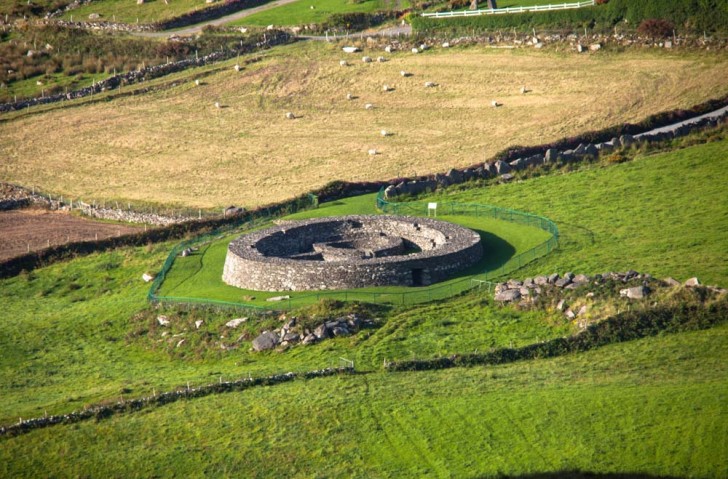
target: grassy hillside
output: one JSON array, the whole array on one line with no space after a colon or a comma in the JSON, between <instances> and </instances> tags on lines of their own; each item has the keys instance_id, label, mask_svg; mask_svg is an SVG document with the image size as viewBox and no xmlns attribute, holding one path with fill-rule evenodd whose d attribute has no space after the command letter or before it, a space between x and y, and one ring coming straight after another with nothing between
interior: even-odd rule
<instances>
[{"instance_id":1,"label":"grassy hillside","mask_svg":"<svg viewBox=\"0 0 728 479\"><path fill-rule=\"evenodd\" d=\"M490 188L443 194L443 198L455 201L471 201L510 207L547 216L559 226L561 237L561 248L524 271L524 275L555 271L562 272L569 270L592 273L632 269L649 272L657 276L671 275L683 280L696 275L705 283L728 284L728 265L723 258L728 248L728 198L725 193L726 182L725 159L728 154L728 142L722 141L657 155L638 157L636 161L609 167L595 166L584 171L555 175Z\"/></svg>"},{"instance_id":2,"label":"grassy hillside","mask_svg":"<svg viewBox=\"0 0 728 479\"><path fill-rule=\"evenodd\" d=\"M210 74L202 78L199 70L163 79L178 86L151 93L92 103L73 102L74 107L17 117L0 124L0 155L8 159L0 164L0 177L72 197L177 203L198 207L216 207L234 204L249 206L285 199L335 179L350 180L380 179L438 171L482 161L511 144L532 145L623 122L636 121L656 112L693 105L728 93L728 86L720 79L728 76L728 65L723 54L678 54L659 52L601 53L581 56L551 52L493 50L479 47L431 51L416 55L402 51L389 56L389 62L362 64L361 55L381 55L379 50L346 56L337 45L306 44L282 47L259 55L260 60L237 73L232 67L236 60L202 70ZM284 118L288 110L299 116L295 121ZM436 88L424 88L426 80L441 84ZM495 98L505 106L495 109L489 104ZM366 153L373 147L382 153L373 158ZM344 57L353 64L348 68L338 66ZM381 91L384 83L396 88L394 92ZM392 132L393 136L381 137L382 128ZM375 110L364 110L365 103L375 104ZM409 78L400 77L401 70L413 73ZM201 78L203 84L196 88L192 79ZM532 92L520 95L522 84ZM358 99L346 101L348 91ZM44 141L34 141L42 131Z\"/></svg>"},{"instance_id":3,"label":"grassy hillside","mask_svg":"<svg viewBox=\"0 0 728 479\"><path fill-rule=\"evenodd\" d=\"M511 316L476 298L466 297L446 302L381 314L387 325L362 338L343 338L310 348L297 348L287 353L255 355L245 352L249 343L245 340L241 349L230 351L199 349L206 336L219 337L226 321L247 313L223 312L207 318L204 329L186 333L187 345L179 348L155 335L142 333L147 326L132 316L144 307L148 285L140 280L142 272L160 267L171 245L122 250L50 266L0 283L0 297L6 320L0 323L0 347L5 353L0 356L0 423L16 418L63 412L121 394L139 395L191 382L198 384L247 373L260 374L324 367L341 356L357 360L360 368L380 368L382 361L453 353L559 337L569 332L570 325L543 314ZM723 186L726 180L722 166L727 141L693 147L607 168L594 168L561 176L547 177L462 193L459 197L519 207L554 217L563 232L561 249L514 276L570 271L590 273L633 268L659 275L672 275L682 280L695 274L705 282L728 283L723 255L728 224ZM352 206L344 203L332 206L341 212ZM249 325L251 332L262 325L252 320ZM684 198L691 198L693 207L684 207Z\"/></svg>"},{"instance_id":4,"label":"grassy hillside","mask_svg":"<svg viewBox=\"0 0 728 479\"><path fill-rule=\"evenodd\" d=\"M89 471L103 471L105 475L139 477L188 475L234 477L486 477L576 470L602 473L633 473L675 477L722 477L728 474L728 383L728 328L724 325L711 330L664 336L611 346L580 355L494 367L415 373L379 373L290 383L272 387L181 402L147 412L69 426L60 426L1 441L0 475L26 478L51 472L60 476L86 475Z\"/></svg>"}]
</instances>

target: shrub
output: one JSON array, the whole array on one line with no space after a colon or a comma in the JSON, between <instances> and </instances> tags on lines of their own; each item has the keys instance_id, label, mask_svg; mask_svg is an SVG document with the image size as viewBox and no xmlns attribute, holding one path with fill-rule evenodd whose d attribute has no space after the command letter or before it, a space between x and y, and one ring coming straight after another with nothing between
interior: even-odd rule
<instances>
[{"instance_id":1,"label":"shrub","mask_svg":"<svg viewBox=\"0 0 728 479\"><path fill-rule=\"evenodd\" d=\"M654 38L662 38L669 37L673 34L674 26L671 22L661 19L646 19L640 23L637 29L638 33Z\"/></svg>"}]
</instances>

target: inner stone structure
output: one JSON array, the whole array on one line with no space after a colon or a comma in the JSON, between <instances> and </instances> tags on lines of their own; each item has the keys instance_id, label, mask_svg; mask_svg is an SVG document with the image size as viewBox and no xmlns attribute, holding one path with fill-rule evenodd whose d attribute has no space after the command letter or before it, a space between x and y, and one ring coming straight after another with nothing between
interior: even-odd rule
<instances>
[{"instance_id":1,"label":"inner stone structure","mask_svg":"<svg viewBox=\"0 0 728 479\"><path fill-rule=\"evenodd\" d=\"M288 291L338 289L393 285L422 286L441 281L482 259L483 250L479 235L473 231L454 224L427 218L399 216L358 216L331 217L292 222L242 236L230 243L223 271L223 282L240 288L263 291Z\"/></svg>"}]
</instances>

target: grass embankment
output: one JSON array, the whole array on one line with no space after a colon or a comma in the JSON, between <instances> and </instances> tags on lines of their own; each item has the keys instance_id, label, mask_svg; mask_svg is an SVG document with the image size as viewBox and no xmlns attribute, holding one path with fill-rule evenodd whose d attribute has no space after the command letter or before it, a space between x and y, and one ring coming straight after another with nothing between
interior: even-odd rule
<instances>
[{"instance_id":1,"label":"grass embankment","mask_svg":"<svg viewBox=\"0 0 728 479\"><path fill-rule=\"evenodd\" d=\"M263 307L287 307L287 303L266 303L266 298L283 294L289 295L296 306L314 303L320 298L335 297L331 294L307 291L295 292L264 292L239 289L226 284L221 280L228 244L240 234L235 234L203 245L190 256L177 258L174 265L168 274L159 292L159 296L206 299L251 304ZM546 242L552 235L540 229L482 217L450 215L439 215L438 219L455 223L473 229L481 235L485 253L481 261L450 279L432 287L433 298L447 297L464 289L463 279L499 268L511 258ZM374 294L386 296L389 302L409 304L428 299L428 294L421 288L397 287L372 287L335 292L336 299L343 299L342 293L347 293L346 298L367 301L376 301ZM348 214L375 214L376 193L337 201L331 204L323 204L320 208L296 214L283 219L298 219ZM405 299L399 293L407 294ZM456 289L446 291L451 286Z\"/></svg>"},{"instance_id":2,"label":"grass embankment","mask_svg":"<svg viewBox=\"0 0 728 479\"><path fill-rule=\"evenodd\" d=\"M645 52L607 53L580 56L553 52L491 50L479 47L433 50L416 55L402 51L389 56L387 63L362 64L359 55L345 56L337 45L306 44L285 46L259 55L261 60L236 73L232 68L235 60L164 79L179 82L177 87L107 102L71 102L76 106L16 117L0 125L0 154L8 159L0 165L0 174L8 180L73 197L185 204L194 207L216 207L234 204L253 206L289 198L335 179L358 181L435 172L483 161L511 144L533 145L624 122L637 121L659 111L688 107L728 93L728 86L720 79L728 76L728 65L723 54L697 54ZM201 71L212 72L198 88L192 82ZM438 88L423 88L425 80L440 83ZM339 59L350 59L352 67L339 67ZM492 98L505 104L500 108L489 107ZM289 110L300 117L294 121L284 118ZM33 141L38 131L44 131L44 142ZM382 153L373 158L366 151L374 147ZM400 77L401 69L415 74L411 78ZM382 92L384 83L396 88L393 92ZM520 87L525 84L532 92L520 95ZM379 134L383 128L394 134L385 138ZM374 103L375 110L364 110L365 103ZM359 97L347 102L347 91ZM380 55L378 51L366 51L362 55Z\"/></svg>"}]
</instances>

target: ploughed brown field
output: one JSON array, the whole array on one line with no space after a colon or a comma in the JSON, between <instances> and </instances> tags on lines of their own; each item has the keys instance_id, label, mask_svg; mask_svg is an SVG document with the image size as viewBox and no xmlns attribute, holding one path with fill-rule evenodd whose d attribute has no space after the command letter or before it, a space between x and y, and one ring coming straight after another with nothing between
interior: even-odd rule
<instances>
[{"instance_id":1,"label":"ploughed brown field","mask_svg":"<svg viewBox=\"0 0 728 479\"><path fill-rule=\"evenodd\" d=\"M236 73L233 60L207 69L213 71L196 87L192 71L176 77L180 85L146 94L86 103L73 102L69 108L54 107L46 112L10 115L0 126L0 178L82 200L129 200L196 207L253 206L285 199L335 180L381 180L403 175L433 173L481 162L508 146L538 144L625 122L635 122L660 111L689 107L728 94L728 64L725 53L689 53L650 49L611 53L607 50L582 54L554 50L466 48L434 49L416 55L409 52L384 53L381 49L368 49L356 54L344 54L339 45L310 42L272 49ZM373 63L362 63L364 54L375 58ZM389 61L377 63L378 55L384 55ZM297 118L288 120L285 113L292 112ZM370 157L368 150L375 149L380 153ZM439 84L426 89L425 81ZM492 108L493 99L503 106ZM386 83L394 91L382 91ZM339 66L343 58L351 65ZM383 138L381 130L393 133ZM522 85L530 91L521 95Z\"/></svg>"},{"instance_id":2,"label":"ploughed brown field","mask_svg":"<svg viewBox=\"0 0 728 479\"><path fill-rule=\"evenodd\" d=\"M35 209L0 211L0 261L27 253L28 249L34 251L48 247L49 241L52 246L70 242L87 241L132 233L140 230L140 227L94 221L64 212L60 212Z\"/></svg>"}]
</instances>

